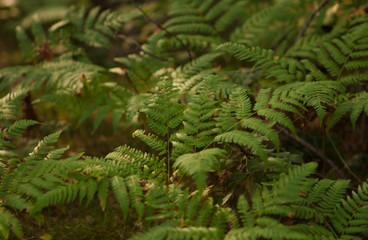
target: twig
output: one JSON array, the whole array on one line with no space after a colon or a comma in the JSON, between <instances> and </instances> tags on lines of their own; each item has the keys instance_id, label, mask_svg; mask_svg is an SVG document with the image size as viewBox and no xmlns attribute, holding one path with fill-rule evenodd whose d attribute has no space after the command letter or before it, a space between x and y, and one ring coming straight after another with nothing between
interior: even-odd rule
<instances>
[{"instance_id":1,"label":"twig","mask_svg":"<svg viewBox=\"0 0 368 240\"><path fill-rule=\"evenodd\" d=\"M129 38L124 35L120 34L118 34L117 37L123 40L126 40L132 42L139 50L148 55L154 58L164 61L169 61L168 59L155 55L149 52L144 50L140 44L135 40L133 38Z\"/></svg>"},{"instance_id":2,"label":"twig","mask_svg":"<svg viewBox=\"0 0 368 240\"><path fill-rule=\"evenodd\" d=\"M329 135L328 134L328 138L332 145L336 153L341 161L344 165L344 166L353 177L360 183L362 183L362 181L350 168L346 162L342 157L335 144Z\"/></svg>"},{"instance_id":3,"label":"twig","mask_svg":"<svg viewBox=\"0 0 368 240\"><path fill-rule=\"evenodd\" d=\"M177 40L179 41L182 46L186 51L188 54L190 60L192 60L193 59L190 51L185 45L183 41L174 34L169 31L164 27L157 22L155 21L146 14L143 9L139 6L137 4L134 0L131 0L131 1L136 8L151 22L153 23L159 28L171 37L173 37Z\"/></svg>"},{"instance_id":4,"label":"twig","mask_svg":"<svg viewBox=\"0 0 368 240\"><path fill-rule=\"evenodd\" d=\"M139 94L139 92L134 83L129 76L127 72L125 75L125 77L126 77L128 81L131 85L132 86L134 91L135 91L136 94Z\"/></svg>"},{"instance_id":5,"label":"twig","mask_svg":"<svg viewBox=\"0 0 368 240\"><path fill-rule=\"evenodd\" d=\"M306 148L317 156L321 159L323 160L324 157L322 152L303 139L295 136L287 130L278 125L275 125L275 127L278 131L282 132L288 137L292 139L298 143ZM325 157L325 160L328 165L335 170L335 174L336 173L338 177L343 178L345 177L345 175L343 171L341 171L331 159L327 157Z\"/></svg>"},{"instance_id":6,"label":"twig","mask_svg":"<svg viewBox=\"0 0 368 240\"><path fill-rule=\"evenodd\" d=\"M294 43L294 44L299 41L300 38L304 35L306 31L313 19L320 10L323 7L330 1L328 0L324 0L324 1L320 3L318 7L315 9L314 10L308 19L302 30L300 31Z\"/></svg>"}]
</instances>

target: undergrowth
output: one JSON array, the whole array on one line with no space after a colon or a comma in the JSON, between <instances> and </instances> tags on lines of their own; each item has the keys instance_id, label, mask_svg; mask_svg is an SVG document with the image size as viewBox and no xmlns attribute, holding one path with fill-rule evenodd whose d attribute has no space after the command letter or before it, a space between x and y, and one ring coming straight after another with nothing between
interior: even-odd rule
<instances>
[{"instance_id":1,"label":"undergrowth","mask_svg":"<svg viewBox=\"0 0 368 240\"><path fill-rule=\"evenodd\" d=\"M46 239L325 239L368 239L368 187L365 158L367 157L365 136L368 110L367 80L368 76L368 27L367 6L364 1L305 1L285 0L281 1L211 0L160 1L143 5L132 0L130 5L115 9L70 7L62 18L49 22L35 15L28 25L16 27L16 34L24 60L22 65L0 69L0 235L2 239L36 237ZM83 134L98 148L103 145L113 150L91 157L92 149L79 154L74 146L78 141L61 137L64 133L71 137L81 129L89 134ZM364 139L352 143L344 137L348 134ZM116 133L114 138L101 136L107 130ZM354 152L343 151L354 143L358 150ZM133 50L117 51L118 47L130 46ZM137 37L134 31L142 31L146 36ZM120 146L120 139L130 139Z\"/></svg>"}]
</instances>

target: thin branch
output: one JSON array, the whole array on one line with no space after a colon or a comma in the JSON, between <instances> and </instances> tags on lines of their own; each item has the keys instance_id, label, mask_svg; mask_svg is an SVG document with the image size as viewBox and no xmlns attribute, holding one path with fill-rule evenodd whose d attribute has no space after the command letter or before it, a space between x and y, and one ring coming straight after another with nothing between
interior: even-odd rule
<instances>
[{"instance_id":1,"label":"thin branch","mask_svg":"<svg viewBox=\"0 0 368 240\"><path fill-rule=\"evenodd\" d=\"M125 77L126 77L128 81L131 85L136 94L139 94L139 92L134 83L129 76L127 72L125 75Z\"/></svg>"},{"instance_id":2,"label":"thin branch","mask_svg":"<svg viewBox=\"0 0 368 240\"><path fill-rule=\"evenodd\" d=\"M193 60L190 50L185 45L183 41L174 34L169 31L164 27L157 22L150 18L148 14L144 12L144 10L139 6L137 4L134 0L131 0L131 1L136 8L151 22L154 23L154 24L168 35L170 36L168 37L172 37L179 41L179 42L186 51L188 54L190 60Z\"/></svg>"},{"instance_id":3,"label":"thin branch","mask_svg":"<svg viewBox=\"0 0 368 240\"><path fill-rule=\"evenodd\" d=\"M117 37L123 40L126 40L132 42L138 49L139 50L148 55L154 58L164 61L169 61L168 59L155 55L149 52L144 50L140 44L134 39L133 38L129 38L126 36L122 34L117 34Z\"/></svg>"},{"instance_id":4,"label":"thin branch","mask_svg":"<svg viewBox=\"0 0 368 240\"><path fill-rule=\"evenodd\" d=\"M315 10L314 8L314 10L308 19L302 30L299 33L294 43L294 44L299 41L299 40L305 33L310 24L316 15L320 10L323 7L330 1L328 0L323 0Z\"/></svg>"},{"instance_id":5,"label":"thin branch","mask_svg":"<svg viewBox=\"0 0 368 240\"><path fill-rule=\"evenodd\" d=\"M344 166L353 177L360 183L362 183L362 181L350 168L346 162L342 157L335 144L329 135L328 134L328 138L332 145L336 153L341 161L344 165Z\"/></svg>"},{"instance_id":6,"label":"thin branch","mask_svg":"<svg viewBox=\"0 0 368 240\"><path fill-rule=\"evenodd\" d=\"M287 137L292 139L301 145L306 148L311 152L317 156L319 157L322 161L324 157L322 152L303 139L295 136L287 130L278 125L275 125L275 128L279 131L284 133ZM344 178L345 176L344 172L339 169L334 162L330 158L326 157L325 156L325 160L328 165L335 170L336 175L341 178Z\"/></svg>"}]
</instances>

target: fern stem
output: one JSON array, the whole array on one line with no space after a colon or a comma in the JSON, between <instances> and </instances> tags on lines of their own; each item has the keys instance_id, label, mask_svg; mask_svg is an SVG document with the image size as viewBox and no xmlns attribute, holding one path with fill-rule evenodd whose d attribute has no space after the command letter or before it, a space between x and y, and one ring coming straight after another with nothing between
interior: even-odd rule
<instances>
[{"instance_id":1,"label":"fern stem","mask_svg":"<svg viewBox=\"0 0 368 240\"><path fill-rule=\"evenodd\" d=\"M341 68L341 69L337 78L336 81L339 81L341 77L341 76L346 64L347 64L350 57L351 52L350 52Z\"/></svg>"},{"instance_id":2,"label":"fern stem","mask_svg":"<svg viewBox=\"0 0 368 240\"><path fill-rule=\"evenodd\" d=\"M322 172L325 173L326 167L326 133L327 129L325 125L327 124L324 124L322 131L323 131L322 142L322 146L323 160L322 158L323 162L323 168Z\"/></svg>"},{"instance_id":3,"label":"fern stem","mask_svg":"<svg viewBox=\"0 0 368 240\"><path fill-rule=\"evenodd\" d=\"M169 143L170 145L169 138L169 131L167 134L167 186L169 185L170 181L170 154L169 149L170 151L169 147L170 147Z\"/></svg>"}]
</instances>

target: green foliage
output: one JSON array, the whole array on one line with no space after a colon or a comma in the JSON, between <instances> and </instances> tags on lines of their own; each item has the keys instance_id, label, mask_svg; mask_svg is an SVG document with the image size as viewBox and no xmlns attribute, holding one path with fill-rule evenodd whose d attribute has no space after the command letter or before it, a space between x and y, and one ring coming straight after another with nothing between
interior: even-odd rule
<instances>
[{"instance_id":1,"label":"green foliage","mask_svg":"<svg viewBox=\"0 0 368 240\"><path fill-rule=\"evenodd\" d=\"M184 172L190 175L194 175L193 177L199 189L203 189L205 186L206 174L212 170L216 170L216 165L219 165L219 158L225 157L226 153L223 149L214 148L210 149L203 150L197 153L181 155L175 162L174 167L178 168Z\"/></svg>"},{"instance_id":2,"label":"green foliage","mask_svg":"<svg viewBox=\"0 0 368 240\"><path fill-rule=\"evenodd\" d=\"M43 225L46 210L57 209L68 211L69 206L90 206L97 203L104 212L111 207L120 210L115 213L123 224L132 228L121 235L123 226L118 226L119 235L131 239L367 239L368 182L361 181L349 167L355 160L347 153L342 156L334 145L336 154L353 177L361 182L339 179L340 163L326 147L325 137L342 138L349 127L343 120L349 112L353 129L363 128L368 111L367 78L368 19L362 1L331 2L318 8L320 1L305 1L179 0L162 0L141 6L137 3L114 10L103 7L70 7L62 18L50 23L35 16L27 25L16 27L16 34L24 59L24 65L0 69L0 234L3 239L24 238L27 233L23 216L29 215ZM92 141L97 149L104 143L112 149L96 157L78 153L73 146L81 143L72 138L81 128ZM133 142L122 146L104 135L111 128L120 139L133 134ZM324 162L318 169L313 153ZM320 127L322 134L311 132ZM336 168L327 173L326 167ZM68 136L63 139L63 130Z\"/></svg>"}]
</instances>

